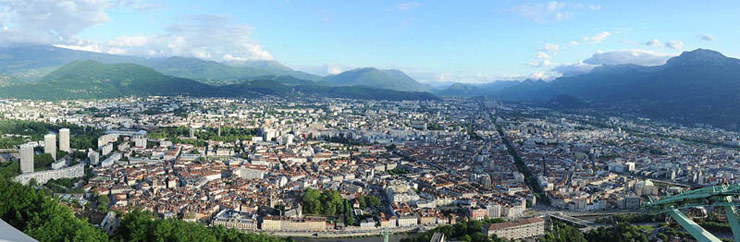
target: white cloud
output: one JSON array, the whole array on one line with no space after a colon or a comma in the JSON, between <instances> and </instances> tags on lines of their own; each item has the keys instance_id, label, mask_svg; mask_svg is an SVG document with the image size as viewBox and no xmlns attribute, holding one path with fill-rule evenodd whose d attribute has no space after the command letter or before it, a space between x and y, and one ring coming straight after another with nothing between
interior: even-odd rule
<instances>
[{"instance_id":1,"label":"white cloud","mask_svg":"<svg viewBox=\"0 0 740 242\"><path fill-rule=\"evenodd\" d=\"M589 10L601 10L601 5L592 5L586 6L579 3L570 3L554 1L549 2L543 3L526 4L513 7L507 10L507 12L515 13L524 18L538 23L557 22L566 20L571 18L576 11L588 9Z\"/></svg>"},{"instance_id":2,"label":"white cloud","mask_svg":"<svg viewBox=\"0 0 740 242\"><path fill-rule=\"evenodd\" d=\"M325 66L325 70L326 74L337 74L350 70L355 69L355 67L339 64L326 64Z\"/></svg>"},{"instance_id":3,"label":"white cloud","mask_svg":"<svg viewBox=\"0 0 740 242\"><path fill-rule=\"evenodd\" d=\"M550 59L554 57L558 54L560 48L559 44L547 43L541 49L541 50L536 53L535 57L539 59Z\"/></svg>"},{"instance_id":4,"label":"white cloud","mask_svg":"<svg viewBox=\"0 0 740 242\"><path fill-rule=\"evenodd\" d=\"M552 69L552 71L559 73L563 76L571 76L586 73L592 70L592 69L598 65L596 65L584 63L583 61L579 61L579 62L571 64L570 63L557 66Z\"/></svg>"},{"instance_id":5,"label":"white cloud","mask_svg":"<svg viewBox=\"0 0 740 242\"><path fill-rule=\"evenodd\" d=\"M532 67L547 67L551 65L553 63L549 62L551 61L546 59L538 62L531 62L526 64L527 66Z\"/></svg>"},{"instance_id":6,"label":"white cloud","mask_svg":"<svg viewBox=\"0 0 740 242\"><path fill-rule=\"evenodd\" d=\"M553 68L552 71L562 74L564 76L570 76L577 75L589 72L595 67L603 65L611 65L632 64L646 66L653 66L665 64L668 59L676 55L677 54L667 54L655 52L647 50L635 49L629 50L605 51L598 51L585 60L576 63L560 65Z\"/></svg>"},{"instance_id":7,"label":"white cloud","mask_svg":"<svg viewBox=\"0 0 740 242\"><path fill-rule=\"evenodd\" d=\"M115 6L119 8L126 8L133 9L135 10L144 12L145 11L150 11L157 10L163 7L164 4L160 3L156 3L148 2L141 0L117 0L113 2L115 2Z\"/></svg>"},{"instance_id":8,"label":"white cloud","mask_svg":"<svg viewBox=\"0 0 740 242\"><path fill-rule=\"evenodd\" d=\"M715 39L712 35L706 34L700 34L702 35L698 35L699 39L702 41L714 41Z\"/></svg>"},{"instance_id":9,"label":"white cloud","mask_svg":"<svg viewBox=\"0 0 740 242\"><path fill-rule=\"evenodd\" d=\"M540 51L536 53L535 57L539 59L547 59L551 58L547 53Z\"/></svg>"},{"instance_id":10,"label":"white cloud","mask_svg":"<svg viewBox=\"0 0 740 242\"><path fill-rule=\"evenodd\" d=\"M404 3L398 4L396 8L401 11L403 11L419 7L422 5L418 2L408 2Z\"/></svg>"},{"instance_id":11,"label":"white cloud","mask_svg":"<svg viewBox=\"0 0 740 242\"><path fill-rule=\"evenodd\" d=\"M123 47L140 47L146 45L149 41L149 39L145 36L141 35L129 36L124 35L124 36L117 37L117 38L106 43L110 46Z\"/></svg>"},{"instance_id":12,"label":"white cloud","mask_svg":"<svg viewBox=\"0 0 740 242\"><path fill-rule=\"evenodd\" d=\"M246 25L234 23L230 17L219 15L197 15L187 17L175 24L168 26L163 33L148 35L121 36L105 43L92 43L80 41L73 46L69 45L59 46L61 47L78 49L115 54L124 54L144 56L163 57L176 56L195 57L208 60L225 61L271 60L272 56L258 43L251 39L252 28Z\"/></svg>"},{"instance_id":13,"label":"white cloud","mask_svg":"<svg viewBox=\"0 0 740 242\"><path fill-rule=\"evenodd\" d=\"M661 47L664 45L657 39L651 39L653 40L648 41L645 43L643 44L650 46L657 47Z\"/></svg>"},{"instance_id":14,"label":"white cloud","mask_svg":"<svg viewBox=\"0 0 740 242\"><path fill-rule=\"evenodd\" d=\"M572 45L579 45L580 43L576 41L570 41L569 43Z\"/></svg>"},{"instance_id":15,"label":"white cloud","mask_svg":"<svg viewBox=\"0 0 740 242\"><path fill-rule=\"evenodd\" d=\"M110 21L106 9L121 8L132 9L140 11L150 10L156 7L149 3L139 0L123 0L119 1L99 0L0 0L0 44L27 43L52 45L73 49L118 54L126 54L146 56L187 56L219 61L230 60L272 59L271 55L256 41L251 38L252 28L246 25L238 24L229 16L217 15L198 15L185 17L168 27L161 33L146 35L120 36L110 41L99 42L80 39L75 35L83 30Z\"/></svg>"},{"instance_id":16,"label":"white cloud","mask_svg":"<svg viewBox=\"0 0 740 242\"><path fill-rule=\"evenodd\" d=\"M604 51L598 51L590 57L583 61L584 63L594 65L604 65L634 64L638 65L649 66L661 65L665 63L667 59L676 55L672 54L665 54L647 50L635 49L630 50Z\"/></svg>"},{"instance_id":17,"label":"white cloud","mask_svg":"<svg viewBox=\"0 0 740 242\"><path fill-rule=\"evenodd\" d=\"M106 0L66 0L62 1L48 0L0 0L0 23L3 27L0 33L0 43L6 44L13 43L60 44L72 44L76 42L75 34L89 27L104 23L110 20L105 10L114 4Z\"/></svg>"},{"instance_id":18,"label":"white cloud","mask_svg":"<svg viewBox=\"0 0 740 242\"><path fill-rule=\"evenodd\" d=\"M560 47L558 44L548 43L546 43L543 49L544 51L552 56L556 56L558 54Z\"/></svg>"},{"instance_id":19,"label":"white cloud","mask_svg":"<svg viewBox=\"0 0 740 242\"><path fill-rule=\"evenodd\" d=\"M560 76L560 73L549 71L537 71L533 73L527 78L531 79L538 80L551 80L556 78Z\"/></svg>"},{"instance_id":20,"label":"white cloud","mask_svg":"<svg viewBox=\"0 0 740 242\"><path fill-rule=\"evenodd\" d=\"M595 43L600 43L607 39L612 33L605 31L604 31L591 36L584 37L583 40L584 42Z\"/></svg>"},{"instance_id":21,"label":"white cloud","mask_svg":"<svg viewBox=\"0 0 740 242\"><path fill-rule=\"evenodd\" d=\"M683 48L683 42L679 40L670 40L672 41L667 41L665 44L666 47L672 49L679 50Z\"/></svg>"},{"instance_id":22,"label":"white cloud","mask_svg":"<svg viewBox=\"0 0 740 242\"><path fill-rule=\"evenodd\" d=\"M522 17L530 20L536 22L541 23L555 21L561 21L566 19L572 16L571 12L567 11L566 7L567 7L566 3L560 2L552 1L548 3L541 3L526 5L522 5L511 8L509 11L519 14Z\"/></svg>"},{"instance_id":23,"label":"white cloud","mask_svg":"<svg viewBox=\"0 0 740 242\"><path fill-rule=\"evenodd\" d=\"M103 51L99 46L93 45L68 45L60 44L56 44L53 46L57 47L75 50L85 51L94 52L103 52Z\"/></svg>"}]
</instances>

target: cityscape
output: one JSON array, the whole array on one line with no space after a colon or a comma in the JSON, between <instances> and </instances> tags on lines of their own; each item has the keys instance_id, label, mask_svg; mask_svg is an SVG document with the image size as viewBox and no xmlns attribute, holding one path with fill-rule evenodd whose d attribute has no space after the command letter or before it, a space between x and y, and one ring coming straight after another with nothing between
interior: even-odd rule
<instances>
[{"instance_id":1,"label":"cityscape","mask_svg":"<svg viewBox=\"0 0 740 242\"><path fill-rule=\"evenodd\" d=\"M740 168L740 58L736 43L740 35L708 26L715 22L731 29L740 4L720 0L713 4L675 3L676 10L691 12L679 19L653 2L634 12L620 10L638 2L474 2L450 3L390 1L367 2L303 1L190 3L167 1L0 1L0 241L304 241L308 242L569 241L740 241ZM233 11L254 13L244 17ZM499 38L501 43L480 42Z\"/></svg>"}]
</instances>

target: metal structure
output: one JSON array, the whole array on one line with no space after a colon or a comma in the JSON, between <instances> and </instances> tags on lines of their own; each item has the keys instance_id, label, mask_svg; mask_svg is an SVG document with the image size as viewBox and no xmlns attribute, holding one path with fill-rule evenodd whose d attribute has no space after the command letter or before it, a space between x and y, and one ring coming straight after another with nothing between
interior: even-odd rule
<instances>
[{"instance_id":1,"label":"metal structure","mask_svg":"<svg viewBox=\"0 0 740 242\"><path fill-rule=\"evenodd\" d=\"M384 237L383 241L385 242L389 242L389 239L390 231L386 228L381 231L381 235Z\"/></svg>"},{"instance_id":2,"label":"metal structure","mask_svg":"<svg viewBox=\"0 0 740 242\"><path fill-rule=\"evenodd\" d=\"M657 201L651 201L642 207L653 214L660 214L667 213L697 240L701 242L709 241L716 242L722 241L700 226L683 213L681 209L701 207L710 207L723 208L733 233L733 237L735 241L740 241L740 224L738 219L737 208L740 204L736 199L740 194L740 185L718 185L689 191Z\"/></svg>"}]
</instances>

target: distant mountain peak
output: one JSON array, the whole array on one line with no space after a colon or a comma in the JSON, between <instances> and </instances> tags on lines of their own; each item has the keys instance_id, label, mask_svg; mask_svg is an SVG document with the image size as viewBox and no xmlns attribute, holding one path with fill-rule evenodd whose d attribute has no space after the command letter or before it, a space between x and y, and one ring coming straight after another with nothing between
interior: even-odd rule
<instances>
[{"instance_id":1,"label":"distant mountain peak","mask_svg":"<svg viewBox=\"0 0 740 242\"><path fill-rule=\"evenodd\" d=\"M667 61L666 66L676 66L705 64L709 64L718 65L732 63L736 63L739 61L736 59L727 57L719 52L707 49L700 49L702 48L691 51L684 51L681 55L671 58Z\"/></svg>"},{"instance_id":2,"label":"distant mountain peak","mask_svg":"<svg viewBox=\"0 0 740 242\"><path fill-rule=\"evenodd\" d=\"M364 68L358 68L346 71L335 75L331 75L324 78L324 81L338 85L358 85L402 91L427 91L429 88L410 77L400 70L390 69L382 70L371 67L366 67Z\"/></svg>"}]
</instances>

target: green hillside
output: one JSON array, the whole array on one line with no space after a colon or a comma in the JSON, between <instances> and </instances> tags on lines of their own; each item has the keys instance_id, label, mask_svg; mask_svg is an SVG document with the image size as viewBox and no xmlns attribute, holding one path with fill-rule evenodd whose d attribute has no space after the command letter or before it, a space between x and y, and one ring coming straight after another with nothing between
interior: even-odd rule
<instances>
[{"instance_id":1,"label":"green hillside","mask_svg":"<svg viewBox=\"0 0 740 242\"><path fill-rule=\"evenodd\" d=\"M111 98L131 96L174 96L179 95L209 97L254 97L264 95L286 96L309 95L328 97L385 100L424 100L437 99L432 94L420 92L406 92L356 86L330 86L320 85L310 81L287 76L266 76L262 79L238 81L237 84L221 85L210 85L188 79L175 77L162 74L150 68L134 64L105 64L95 61L88 60L72 62L50 73L34 83L12 84L0 89L0 97L12 98L56 100L65 99L84 99Z\"/></svg>"},{"instance_id":2,"label":"green hillside","mask_svg":"<svg viewBox=\"0 0 740 242\"><path fill-rule=\"evenodd\" d=\"M429 88L413 79L402 72L397 70L380 70L373 68L362 68L343 72L339 74L325 77L322 81L337 85L358 85L376 88L387 89L401 91L428 91Z\"/></svg>"},{"instance_id":3,"label":"green hillside","mask_svg":"<svg viewBox=\"0 0 740 242\"><path fill-rule=\"evenodd\" d=\"M75 61L56 70L45 76L38 83L14 85L0 89L0 96L17 98L48 99L70 99L109 98L127 96L174 95L200 95L212 92L212 87L192 80L167 76L157 72L149 68L133 64L105 64L94 61L89 60L85 61Z\"/></svg>"}]
</instances>

